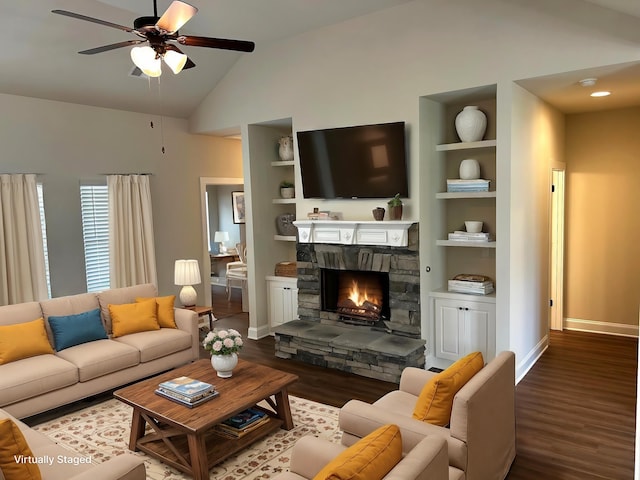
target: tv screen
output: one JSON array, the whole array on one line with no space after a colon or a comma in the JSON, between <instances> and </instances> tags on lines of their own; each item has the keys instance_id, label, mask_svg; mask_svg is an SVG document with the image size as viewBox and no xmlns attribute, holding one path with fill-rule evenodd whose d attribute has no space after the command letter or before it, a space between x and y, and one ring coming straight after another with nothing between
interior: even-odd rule
<instances>
[{"instance_id":1,"label":"tv screen","mask_svg":"<svg viewBox=\"0 0 640 480\"><path fill-rule=\"evenodd\" d=\"M408 197L408 183L407 179L404 122L388 123L296 132L297 138L304 198L383 198L392 197L398 193L403 197Z\"/></svg>"}]
</instances>

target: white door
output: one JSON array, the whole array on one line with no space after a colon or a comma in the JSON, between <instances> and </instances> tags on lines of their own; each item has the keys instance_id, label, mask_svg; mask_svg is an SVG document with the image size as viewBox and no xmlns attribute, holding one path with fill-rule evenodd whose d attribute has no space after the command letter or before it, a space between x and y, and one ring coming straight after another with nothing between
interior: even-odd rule
<instances>
[{"instance_id":1,"label":"white door","mask_svg":"<svg viewBox=\"0 0 640 480\"><path fill-rule=\"evenodd\" d=\"M565 173L564 166L553 167L552 174L551 201L551 232L550 299L550 328L553 330L563 330L563 289L564 267L564 208L565 186Z\"/></svg>"}]
</instances>

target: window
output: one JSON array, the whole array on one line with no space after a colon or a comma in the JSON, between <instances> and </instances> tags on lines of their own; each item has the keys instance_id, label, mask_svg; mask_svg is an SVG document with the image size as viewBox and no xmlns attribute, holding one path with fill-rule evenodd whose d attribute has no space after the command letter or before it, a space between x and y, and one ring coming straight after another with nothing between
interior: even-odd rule
<instances>
[{"instance_id":1,"label":"window","mask_svg":"<svg viewBox=\"0 0 640 480\"><path fill-rule=\"evenodd\" d=\"M44 255L45 267L45 271L48 295L48 298L51 298L51 290L50 275L48 255L48 247L46 227L46 223L44 206L43 191L43 183L37 183L37 192L40 216L41 224L42 235Z\"/></svg>"},{"instance_id":2,"label":"window","mask_svg":"<svg viewBox=\"0 0 640 480\"><path fill-rule=\"evenodd\" d=\"M95 292L110 289L109 262L108 202L108 191L106 185L80 185L83 234L87 288L87 292Z\"/></svg>"}]
</instances>

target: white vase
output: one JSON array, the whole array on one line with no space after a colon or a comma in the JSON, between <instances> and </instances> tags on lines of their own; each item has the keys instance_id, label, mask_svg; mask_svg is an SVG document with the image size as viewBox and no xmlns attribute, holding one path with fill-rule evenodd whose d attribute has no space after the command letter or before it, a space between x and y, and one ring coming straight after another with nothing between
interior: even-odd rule
<instances>
[{"instance_id":1,"label":"white vase","mask_svg":"<svg viewBox=\"0 0 640 480\"><path fill-rule=\"evenodd\" d=\"M462 142L470 142L479 141L483 139L487 123L486 115L475 106L465 106L461 112L456 116L455 125L457 133Z\"/></svg>"},{"instance_id":2,"label":"white vase","mask_svg":"<svg viewBox=\"0 0 640 480\"><path fill-rule=\"evenodd\" d=\"M475 159L465 159L461 161L459 168L459 178L462 179L467 180L480 179L480 169L479 162Z\"/></svg>"},{"instance_id":3,"label":"white vase","mask_svg":"<svg viewBox=\"0 0 640 480\"><path fill-rule=\"evenodd\" d=\"M221 355L211 355L211 362L212 366L217 372L217 376L223 378L228 378L232 376L232 371L237 365L238 361L238 357L236 353Z\"/></svg>"}]
</instances>

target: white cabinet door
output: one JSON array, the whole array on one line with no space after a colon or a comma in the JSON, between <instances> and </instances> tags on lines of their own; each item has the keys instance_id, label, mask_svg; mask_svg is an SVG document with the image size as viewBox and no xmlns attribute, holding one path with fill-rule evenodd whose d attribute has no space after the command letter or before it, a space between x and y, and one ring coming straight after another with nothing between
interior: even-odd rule
<instances>
[{"instance_id":1,"label":"white cabinet door","mask_svg":"<svg viewBox=\"0 0 640 480\"><path fill-rule=\"evenodd\" d=\"M297 310L298 306L298 291L296 281L290 281L268 280L268 300L269 324L271 329L285 323L298 318Z\"/></svg>"},{"instance_id":2,"label":"white cabinet door","mask_svg":"<svg viewBox=\"0 0 640 480\"><path fill-rule=\"evenodd\" d=\"M435 331L436 339L435 344L436 348L435 357L454 361L469 353L480 350L486 363L495 357L495 304L485 302L452 300L436 298L434 302L435 308Z\"/></svg>"}]
</instances>

